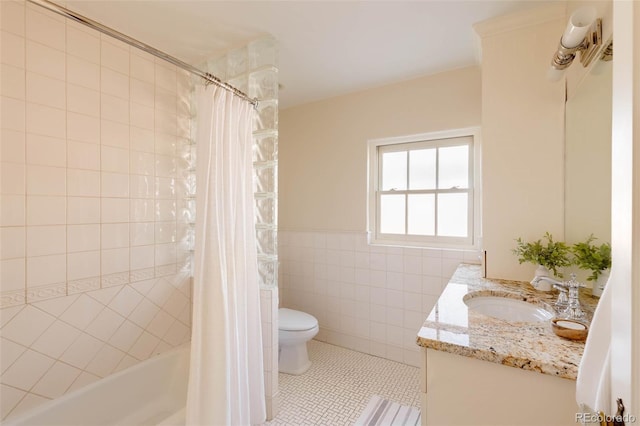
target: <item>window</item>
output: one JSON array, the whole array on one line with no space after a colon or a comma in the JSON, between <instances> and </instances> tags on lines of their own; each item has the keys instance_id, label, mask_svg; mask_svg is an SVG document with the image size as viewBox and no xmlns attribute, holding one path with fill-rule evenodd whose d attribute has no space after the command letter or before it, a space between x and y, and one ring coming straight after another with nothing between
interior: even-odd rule
<instances>
[{"instance_id":1,"label":"window","mask_svg":"<svg viewBox=\"0 0 640 426\"><path fill-rule=\"evenodd\" d=\"M465 129L457 131L440 132L425 135L369 141L369 210L368 214L370 238L371 243L401 245L447 247L472 247L475 242L474 234L477 212L474 183L476 179L475 154L478 145L477 129Z\"/></svg>"}]
</instances>

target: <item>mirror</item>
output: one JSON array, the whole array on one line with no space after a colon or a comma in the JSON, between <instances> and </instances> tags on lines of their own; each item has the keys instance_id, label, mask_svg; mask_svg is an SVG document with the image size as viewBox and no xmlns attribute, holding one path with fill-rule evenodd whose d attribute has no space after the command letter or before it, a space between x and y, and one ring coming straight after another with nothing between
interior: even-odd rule
<instances>
[{"instance_id":1,"label":"mirror","mask_svg":"<svg viewBox=\"0 0 640 426\"><path fill-rule=\"evenodd\" d=\"M598 238L595 243L599 244L611 241L611 128L612 106L612 62L601 59L592 68L580 84L575 93L566 103L565 174L565 241L570 244L584 240L591 234Z\"/></svg>"}]
</instances>

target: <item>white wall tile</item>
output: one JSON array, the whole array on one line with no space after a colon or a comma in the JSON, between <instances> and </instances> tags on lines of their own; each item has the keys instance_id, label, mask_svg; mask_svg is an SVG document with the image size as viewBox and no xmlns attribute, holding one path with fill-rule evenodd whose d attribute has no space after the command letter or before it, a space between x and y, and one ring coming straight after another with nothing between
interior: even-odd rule
<instances>
[{"instance_id":1,"label":"white wall tile","mask_svg":"<svg viewBox=\"0 0 640 426\"><path fill-rule=\"evenodd\" d=\"M69 196L67 199L67 224L86 224L91 223L96 224L100 222L101 207L100 206L100 199L96 197L95 198L87 197L75 197ZM99 180L99 173L98 175L97 174Z\"/></svg>"},{"instance_id":2,"label":"white wall tile","mask_svg":"<svg viewBox=\"0 0 640 426\"><path fill-rule=\"evenodd\" d=\"M104 197L129 197L129 174L121 173L101 172L101 195ZM115 169L118 166L113 165ZM127 160L128 162L128 155Z\"/></svg>"},{"instance_id":3,"label":"white wall tile","mask_svg":"<svg viewBox=\"0 0 640 426\"><path fill-rule=\"evenodd\" d=\"M83 59L72 56L67 56L67 82L95 90L100 90L100 66L96 63ZM94 52L98 54L100 52Z\"/></svg>"},{"instance_id":4,"label":"white wall tile","mask_svg":"<svg viewBox=\"0 0 640 426\"><path fill-rule=\"evenodd\" d=\"M43 165L57 167L64 167L67 165L66 158L66 141L60 138L28 133L26 136L26 163L34 165Z\"/></svg>"},{"instance_id":5,"label":"white wall tile","mask_svg":"<svg viewBox=\"0 0 640 426\"><path fill-rule=\"evenodd\" d=\"M108 146L101 146L101 167L102 171L124 174L128 174L129 170L129 150L125 149ZM122 180L128 180L128 178L123 177Z\"/></svg>"},{"instance_id":6,"label":"white wall tile","mask_svg":"<svg viewBox=\"0 0 640 426\"><path fill-rule=\"evenodd\" d=\"M0 3L0 27L3 31L7 31L18 35L25 36L25 8L24 3L20 2L4 1Z\"/></svg>"},{"instance_id":7,"label":"white wall tile","mask_svg":"<svg viewBox=\"0 0 640 426\"><path fill-rule=\"evenodd\" d=\"M7 32L3 30L1 34L0 43L0 61L5 64L11 65L22 68L25 68L25 39L21 36Z\"/></svg>"},{"instance_id":8,"label":"white wall tile","mask_svg":"<svg viewBox=\"0 0 640 426\"><path fill-rule=\"evenodd\" d=\"M80 375L81 370L60 362L56 362L33 388L33 392L49 398L55 398L64 394L67 389L75 380Z\"/></svg>"},{"instance_id":9,"label":"white wall tile","mask_svg":"<svg viewBox=\"0 0 640 426\"><path fill-rule=\"evenodd\" d=\"M79 330L59 320L53 323L35 342L32 346L32 348L46 355L55 359L61 356L64 351L77 339L80 334Z\"/></svg>"},{"instance_id":10,"label":"white wall tile","mask_svg":"<svg viewBox=\"0 0 640 426\"><path fill-rule=\"evenodd\" d=\"M0 91L0 95L21 100L25 100L26 93L25 76L24 68L17 67L6 64L1 64L0 73L1 81Z\"/></svg>"},{"instance_id":11,"label":"white wall tile","mask_svg":"<svg viewBox=\"0 0 640 426\"><path fill-rule=\"evenodd\" d=\"M100 143L101 133L100 120L96 117L92 117L87 115L71 112L67 112L67 129L68 139L83 142L96 144Z\"/></svg>"},{"instance_id":12,"label":"white wall tile","mask_svg":"<svg viewBox=\"0 0 640 426\"><path fill-rule=\"evenodd\" d=\"M1 168L0 173L0 193L5 194L26 194L25 172L26 168L24 164L10 163L1 162L0 165Z\"/></svg>"},{"instance_id":13,"label":"white wall tile","mask_svg":"<svg viewBox=\"0 0 640 426\"><path fill-rule=\"evenodd\" d=\"M2 383L27 391L31 389L48 369L54 364L54 360L50 358L31 350L27 350L2 376Z\"/></svg>"},{"instance_id":14,"label":"white wall tile","mask_svg":"<svg viewBox=\"0 0 640 426\"><path fill-rule=\"evenodd\" d=\"M100 172L94 171L74 169L67 169L67 181L68 183L67 192L69 196L97 197L100 196Z\"/></svg>"},{"instance_id":15,"label":"white wall tile","mask_svg":"<svg viewBox=\"0 0 640 426\"><path fill-rule=\"evenodd\" d=\"M64 80L56 79L32 72L26 72L26 100L29 102L48 106L61 109L66 108L66 86Z\"/></svg>"},{"instance_id":16,"label":"white wall tile","mask_svg":"<svg viewBox=\"0 0 640 426\"><path fill-rule=\"evenodd\" d=\"M125 99L103 93L100 98L101 112L101 116L103 119L129 125L130 119L129 101Z\"/></svg>"},{"instance_id":17,"label":"white wall tile","mask_svg":"<svg viewBox=\"0 0 640 426\"><path fill-rule=\"evenodd\" d=\"M0 230L0 258L1 260L25 257L25 227L2 227Z\"/></svg>"},{"instance_id":18,"label":"white wall tile","mask_svg":"<svg viewBox=\"0 0 640 426\"><path fill-rule=\"evenodd\" d=\"M95 375L102 377L109 375L117 366L124 357L125 353L109 345L104 345L92 361L87 365L86 370Z\"/></svg>"},{"instance_id":19,"label":"white wall tile","mask_svg":"<svg viewBox=\"0 0 640 426\"><path fill-rule=\"evenodd\" d=\"M67 84L66 89L67 107L69 111L88 115L96 117L99 117L101 113L100 94L98 91L74 84Z\"/></svg>"},{"instance_id":20,"label":"white wall tile","mask_svg":"<svg viewBox=\"0 0 640 426\"><path fill-rule=\"evenodd\" d=\"M40 12L27 7L26 14L26 35L27 39L35 41L56 49L64 51L66 46L65 33L66 28L65 23L54 19Z\"/></svg>"},{"instance_id":21,"label":"white wall tile","mask_svg":"<svg viewBox=\"0 0 640 426\"><path fill-rule=\"evenodd\" d=\"M0 271L0 291L5 292L11 292L20 290L24 291L26 282L25 274L25 267L26 263L24 258L14 258L0 261L0 265L2 268Z\"/></svg>"},{"instance_id":22,"label":"white wall tile","mask_svg":"<svg viewBox=\"0 0 640 426\"><path fill-rule=\"evenodd\" d=\"M101 198L101 219L103 223L120 223L129 222L129 199L125 198Z\"/></svg>"},{"instance_id":23,"label":"white wall tile","mask_svg":"<svg viewBox=\"0 0 640 426\"><path fill-rule=\"evenodd\" d=\"M137 103L131 103L130 108L130 121L131 125L141 128L152 130L154 129L155 112L152 106L147 106Z\"/></svg>"},{"instance_id":24,"label":"white wall tile","mask_svg":"<svg viewBox=\"0 0 640 426\"><path fill-rule=\"evenodd\" d=\"M0 195L0 226L23 226L25 223L25 209L26 197L23 195Z\"/></svg>"},{"instance_id":25,"label":"white wall tile","mask_svg":"<svg viewBox=\"0 0 640 426\"><path fill-rule=\"evenodd\" d=\"M103 275L106 275L125 271L129 270L129 248L121 248L119 249L102 250L101 255L101 271Z\"/></svg>"},{"instance_id":26,"label":"white wall tile","mask_svg":"<svg viewBox=\"0 0 640 426\"><path fill-rule=\"evenodd\" d=\"M53 255L33 257L27 258L27 276L26 274L27 287L37 287L50 284L63 283L66 281L66 254L61 254L57 255Z\"/></svg>"},{"instance_id":27,"label":"white wall tile","mask_svg":"<svg viewBox=\"0 0 640 426\"><path fill-rule=\"evenodd\" d=\"M0 136L0 154L2 161L23 164L25 163L25 156L26 136L24 131L17 131L2 128Z\"/></svg>"},{"instance_id":28,"label":"white wall tile","mask_svg":"<svg viewBox=\"0 0 640 426\"><path fill-rule=\"evenodd\" d=\"M27 196L27 225L63 225L67 223L66 218L66 207L67 201L66 197L55 197L34 195L36 196Z\"/></svg>"},{"instance_id":29,"label":"white wall tile","mask_svg":"<svg viewBox=\"0 0 640 426\"><path fill-rule=\"evenodd\" d=\"M60 109L38 104L27 102L26 107L26 132L57 138L66 138L66 114L65 110Z\"/></svg>"},{"instance_id":30,"label":"white wall tile","mask_svg":"<svg viewBox=\"0 0 640 426\"><path fill-rule=\"evenodd\" d=\"M53 225L51 226L31 226L27 228L27 255L28 257L49 255L66 253L66 225Z\"/></svg>"},{"instance_id":31,"label":"white wall tile","mask_svg":"<svg viewBox=\"0 0 640 426\"><path fill-rule=\"evenodd\" d=\"M66 60L64 52L39 43L27 40L26 43L26 68L27 70L60 80L65 80L66 72Z\"/></svg>"},{"instance_id":32,"label":"white wall tile","mask_svg":"<svg viewBox=\"0 0 640 426\"><path fill-rule=\"evenodd\" d=\"M152 61L137 55L131 55L130 60L130 68L131 76L136 79L144 81L144 82L153 83L155 79L155 69L154 64Z\"/></svg>"},{"instance_id":33,"label":"white wall tile","mask_svg":"<svg viewBox=\"0 0 640 426\"><path fill-rule=\"evenodd\" d=\"M67 26L66 39L66 50L68 54L73 55L96 64L100 62L100 42L99 38L71 26Z\"/></svg>"},{"instance_id":34,"label":"white wall tile","mask_svg":"<svg viewBox=\"0 0 640 426\"><path fill-rule=\"evenodd\" d=\"M126 319L111 309L107 308L100 312L100 313L88 326L85 331L98 339L105 341L109 340L125 320Z\"/></svg>"},{"instance_id":35,"label":"white wall tile","mask_svg":"<svg viewBox=\"0 0 640 426\"><path fill-rule=\"evenodd\" d=\"M100 170L100 146L97 144L79 142L68 140L67 145L67 167L73 169Z\"/></svg>"},{"instance_id":36,"label":"white wall tile","mask_svg":"<svg viewBox=\"0 0 640 426\"><path fill-rule=\"evenodd\" d=\"M102 249L108 249L128 247L129 245L129 223L117 223L115 224L102 224L101 231L102 238L101 239L101 245Z\"/></svg>"},{"instance_id":37,"label":"white wall tile","mask_svg":"<svg viewBox=\"0 0 640 426\"><path fill-rule=\"evenodd\" d=\"M101 82L100 89L102 93L119 97L125 99L129 99L129 79L127 75L102 66L101 69Z\"/></svg>"},{"instance_id":38,"label":"white wall tile","mask_svg":"<svg viewBox=\"0 0 640 426\"><path fill-rule=\"evenodd\" d=\"M2 96L0 100L1 104L0 106L2 111L2 118L1 124L4 129L14 130L24 132L26 127L26 105L25 101Z\"/></svg>"},{"instance_id":39,"label":"white wall tile","mask_svg":"<svg viewBox=\"0 0 640 426\"><path fill-rule=\"evenodd\" d=\"M142 105L153 108L155 105L155 92L153 84L145 81L137 80L137 77L130 80L130 98L131 102L137 104ZM134 71L133 67L134 61L132 55L132 77L134 77ZM153 80L153 77L150 78Z\"/></svg>"},{"instance_id":40,"label":"white wall tile","mask_svg":"<svg viewBox=\"0 0 640 426\"><path fill-rule=\"evenodd\" d=\"M103 40L101 42L101 64L115 71L125 74L129 74L129 53L128 48L125 49Z\"/></svg>"},{"instance_id":41,"label":"white wall tile","mask_svg":"<svg viewBox=\"0 0 640 426\"><path fill-rule=\"evenodd\" d=\"M100 226L96 224L89 224L85 225L67 225L67 250L69 253L86 251L100 250Z\"/></svg>"},{"instance_id":42,"label":"white wall tile","mask_svg":"<svg viewBox=\"0 0 640 426\"><path fill-rule=\"evenodd\" d=\"M82 251L84 252L70 253L67 254L67 279L71 281L100 276L101 271L100 266L100 251Z\"/></svg>"},{"instance_id":43,"label":"white wall tile","mask_svg":"<svg viewBox=\"0 0 640 426\"><path fill-rule=\"evenodd\" d=\"M108 120L102 120L100 132L102 144L112 146L124 148L129 148L129 136L130 130L128 125Z\"/></svg>"},{"instance_id":44,"label":"white wall tile","mask_svg":"<svg viewBox=\"0 0 640 426\"><path fill-rule=\"evenodd\" d=\"M41 195L62 196L66 195L66 168L31 165L27 167L27 193L31 195Z\"/></svg>"},{"instance_id":45,"label":"white wall tile","mask_svg":"<svg viewBox=\"0 0 640 426\"><path fill-rule=\"evenodd\" d=\"M2 337L8 339L25 346L29 346L34 343L39 336L55 321L54 317L29 305L22 310L5 325L2 330Z\"/></svg>"}]
</instances>

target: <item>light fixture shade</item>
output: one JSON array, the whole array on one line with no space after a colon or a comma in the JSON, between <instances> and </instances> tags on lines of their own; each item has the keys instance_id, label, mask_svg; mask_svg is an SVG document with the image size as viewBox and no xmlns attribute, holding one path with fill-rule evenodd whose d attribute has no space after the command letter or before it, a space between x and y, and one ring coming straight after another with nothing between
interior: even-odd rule
<instances>
[{"instance_id":1,"label":"light fixture shade","mask_svg":"<svg viewBox=\"0 0 640 426\"><path fill-rule=\"evenodd\" d=\"M563 46L567 48L574 48L580 45L583 41L589 29L597 17L595 8L591 6L586 6L576 10L571 16L561 40Z\"/></svg>"}]
</instances>

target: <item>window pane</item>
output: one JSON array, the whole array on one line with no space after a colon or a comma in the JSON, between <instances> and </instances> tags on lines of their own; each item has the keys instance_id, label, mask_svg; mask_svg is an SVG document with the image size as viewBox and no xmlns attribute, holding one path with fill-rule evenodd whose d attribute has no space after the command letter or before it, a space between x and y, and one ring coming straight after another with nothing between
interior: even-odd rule
<instances>
[{"instance_id":1,"label":"window pane","mask_svg":"<svg viewBox=\"0 0 640 426\"><path fill-rule=\"evenodd\" d=\"M456 193L454 194L438 194L438 207L437 211L438 219L438 236L463 237L468 237L468 193Z\"/></svg>"},{"instance_id":2,"label":"window pane","mask_svg":"<svg viewBox=\"0 0 640 426\"><path fill-rule=\"evenodd\" d=\"M411 190L428 189L435 189L436 181L435 177L436 167L436 149L429 149L413 150L409 152L410 157L409 182L409 186Z\"/></svg>"},{"instance_id":3,"label":"window pane","mask_svg":"<svg viewBox=\"0 0 640 426\"><path fill-rule=\"evenodd\" d=\"M380 221L380 233L401 234L405 234L405 195L393 195L382 195L381 198Z\"/></svg>"},{"instance_id":4,"label":"window pane","mask_svg":"<svg viewBox=\"0 0 640 426\"><path fill-rule=\"evenodd\" d=\"M435 235L435 194L415 194L413 195L409 195L408 202L408 234L417 235L427 235L431 236Z\"/></svg>"},{"instance_id":5,"label":"window pane","mask_svg":"<svg viewBox=\"0 0 640 426\"><path fill-rule=\"evenodd\" d=\"M386 191L394 189L399 190L407 190L407 151L401 151L399 152L387 152L382 155L382 190Z\"/></svg>"},{"instance_id":6,"label":"window pane","mask_svg":"<svg viewBox=\"0 0 640 426\"><path fill-rule=\"evenodd\" d=\"M468 145L445 147L439 148L439 181L438 185L440 189L449 189L455 187L464 188L468 188L469 180L468 169L469 149Z\"/></svg>"}]
</instances>

